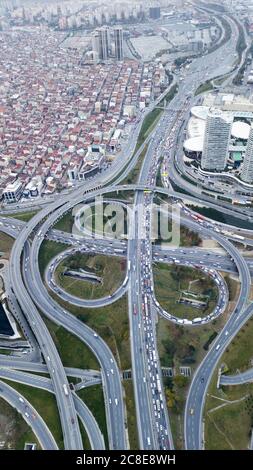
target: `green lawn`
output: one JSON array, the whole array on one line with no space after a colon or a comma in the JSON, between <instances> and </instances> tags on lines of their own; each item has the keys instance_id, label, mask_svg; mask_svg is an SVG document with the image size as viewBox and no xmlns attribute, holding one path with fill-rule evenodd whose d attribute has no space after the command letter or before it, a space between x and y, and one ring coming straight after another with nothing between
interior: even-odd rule
<instances>
[{"instance_id":1,"label":"green lawn","mask_svg":"<svg viewBox=\"0 0 253 470\"><path fill-rule=\"evenodd\" d=\"M145 118L143 122L141 130L138 139L136 147L136 151L139 149L152 130L155 126L159 119L162 113L162 109L155 108L155 109L148 114Z\"/></svg>"},{"instance_id":2,"label":"green lawn","mask_svg":"<svg viewBox=\"0 0 253 470\"><path fill-rule=\"evenodd\" d=\"M235 374L238 370L242 371L252 367L253 349L253 344L252 340L253 334L253 318L251 318L243 327L233 340L224 354L222 358L222 362L226 364L229 374Z\"/></svg>"},{"instance_id":3,"label":"green lawn","mask_svg":"<svg viewBox=\"0 0 253 470\"><path fill-rule=\"evenodd\" d=\"M179 371L179 366L187 366L191 368L191 376L193 376L194 372L206 354L207 345L212 343L213 339L223 327L227 320L228 314L227 312L218 319L208 325L203 325L196 328L185 327L176 325L169 322L163 318L160 318L157 326L157 338L159 355L162 367L174 367L176 371L176 376L172 379L164 378L164 382L167 402L175 446L176 449L184 449L183 429L185 400L190 382L190 379L182 380Z\"/></svg>"},{"instance_id":4,"label":"green lawn","mask_svg":"<svg viewBox=\"0 0 253 470\"><path fill-rule=\"evenodd\" d=\"M248 448L253 421L253 384L225 387L218 390L216 386L217 380L217 368L209 388L207 399L205 406L205 448L208 450L244 450ZM221 408L220 405L226 405ZM221 399L226 401L221 401Z\"/></svg>"},{"instance_id":5,"label":"green lawn","mask_svg":"<svg viewBox=\"0 0 253 470\"><path fill-rule=\"evenodd\" d=\"M213 280L208 276L199 270L181 266L170 265L163 263L154 264L154 271L155 291L157 300L166 311L179 317L180 318L186 318L191 320L197 317L204 317L214 310L218 297L218 290ZM182 292L193 293L199 295L199 300L203 301L207 300L205 296L208 296L208 303L207 307L199 309L183 304L178 303ZM190 294L184 294L184 297L190 298ZM191 281L195 281L194 283L190 285Z\"/></svg>"},{"instance_id":6,"label":"green lawn","mask_svg":"<svg viewBox=\"0 0 253 470\"><path fill-rule=\"evenodd\" d=\"M60 449L64 449L63 438L58 410L56 401L54 395L44 390L38 389L11 381L7 380L3 380L25 397L33 406L41 416L45 422L52 433Z\"/></svg>"},{"instance_id":7,"label":"green lawn","mask_svg":"<svg viewBox=\"0 0 253 470\"><path fill-rule=\"evenodd\" d=\"M252 317L243 327L229 346L223 355L219 364L213 376L208 392L205 408L205 429L206 449L212 449L216 450L225 449L237 449L235 450L247 449L250 436L250 431L253 426L253 384L246 384L242 385L217 388L217 380L218 368L222 367L223 371L229 374L234 374L252 367L253 347L252 343L253 325ZM219 398L227 400L226 406L213 411L212 410L223 403ZM241 400L243 401L232 403L232 401Z\"/></svg>"},{"instance_id":8,"label":"green lawn","mask_svg":"<svg viewBox=\"0 0 253 470\"><path fill-rule=\"evenodd\" d=\"M85 369L92 369L99 370L100 367L94 355L88 347L80 340L63 328L55 324L48 319L44 318L44 320L51 334L59 353L63 363L64 367L73 367Z\"/></svg>"},{"instance_id":9,"label":"green lawn","mask_svg":"<svg viewBox=\"0 0 253 470\"><path fill-rule=\"evenodd\" d=\"M13 214L7 214L6 217L13 218L26 222L30 221L39 211L29 211L31 212L26 212L22 213L18 212Z\"/></svg>"},{"instance_id":10,"label":"green lawn","mask_svg":"<svg viewBox=\"0 0 253 470\"><path fill-rule=\"evenodd\" d=\"M87 450L91 450L91 447L87 433L84 426L83 426L82 422L78 417L79 426L82 438L83 445L83 449Z\"/></svg>"},{"instance_id":11,"label":"green lawn","mask_svg":"<svg viewBox=\"0 0 253 470\"><path fill-rule=\"evenodd\" d=\"M107 431L106 418L102 385L96 385L91 387L83 389L77 392L79 396L84 402L88 407L94 416L102 433L104 437L106 447L108 450L108 438Z\"/></svg>"},{"instance_id":12,"label":"green lawn","mask_svg":"<svg viewBox=\"0 0 253 470\"><path fill-rule=\"evenodd\" d=\"M14 243L14 239L2 232L0 232L0 252L3 252L5 258L8 258L12 247Z\"/></svg>"},{"instance_id":13,"label":"green lawn","mask_svg":"<svg viewBox=\"0 0 253 470\"><path fill-rule=\"evenodd\" d=\"M129 335L128 310L127 297L125 296L116 302L106 307L95 309L85 309L68 304L53 294L53 296L58 302L61 305L78 318L97 332L108 344L119 365L122 370L132 367L131 366Z\"/></svg>"},{"instance_id":14,"label":"green lawn","mask_svg":"<svg viewBox=\"0 0 253 470\"><path fill-rule=\"evenodd\" d=\"M195 97L196 96L200 94L204 93L208 91L211 91L213 88L212 82L208 81L199 86L195 93Z\"/></svg>"},{"instance_id":15,"label":"green lawn","mask_svg":"<svg viewBox=\"0 0 253 470\"><path fill-rule=\"evenodd\" d=\"M123 282L126 275L126 260L119 257L78 253L77 254L65 259L57 266L56 275L57 283L65 290L69 293L80 298L87 299L95 299L104 297L110 295L118 289ZM102 278L102 283L99 284L81 280L70 277L64 276L64 271L69 268L76 271L81 268L88 272L95 273L98 277Z\"/></svg>"},{"instance_id":16,"label":"green lawn","mask_svg":"<svg viewBox=\"0 0 253 470\"><path fill-rule=\"evenodd\" d=\"M180 229L180 247L184 247L199 246L201 243L201 239L197 233L190 230L186 227L182 226Z\"/></svg>"},{"instance_id":17,"label":"green lawn","mask_svg":"<svg viewBox=\"0 0 253 470\"><path fill-rule=\"evenodd\" d=\"M158 234L155 232L156 243L160 245L162 243L171 243L171 239L166 240L165 237L167 237L167 230L169 233L170 238L171 236L172 228L179 231L180 237L177 243L178 243L180 247L193 247L200 246L202 240L197 232L193 232L183 225L180 225L180 227L175 223L172 225L171 221L166 219L166 223L162 211L160 221ZM172 210L172 203L171 199L166 196L168 195L163 195L161 196L155 196L154 201L158 206L163 206L164 204L168 205L169 210ZM165 228L166 232L164 234L163 231ZM161 211L158 209L159 213Z\"/></svg>"},{"instance_id":18,"label":"green lawn","mask_svg":"<svg viewBox=\"0 0 253 470\"><path fill-rule=\"evenodd\" d=\"M35 443L37 444L37 449L40 449L40 446L36 437L33 433L30 427L23 418L21 414L17 412L15 408L10 405L4 399L0 398L0 441L6 442L2 448L4 450L8 450L12 449L17 450L23 450L26 442Z\"/></svg>"},{"instance_id":19,"label":"green lawn","mask_svg":"<svg viewBox=\"0 0 253 470\"><path fill-rule=\"evenodd\" d=\"M134 198L134 192L132 191L114 191L116 192L107 193L106 195L106 199L113 199L122 200L126 202L132 203Z\"/></svg>"},{"instance_id":20,"label":"green lawn","mask_svg":"<svg viewBox=\"0 0 253 470\"><path fill-rule=\"evenodd\" d=\"M0 354L9 355L13 354L11 353L13 352L9 349L8 351L8 349L4 349L0 348Z\"/></svg>"},{"instance_id":21,"label":"green lawn","mask_svg":"<svg viewBox=\"0 0 253 470\"><path fill-rule=\"evenodd\" d=\"M69 248L69 246L64 244L57 243L52 241L44 240L41 246L41 248L39 254L39 264L40 272L43 277L44 273L44 272L48 264L56 255Z\"/></svg>"},{"instance_id":22,"label":"green lawn","mask_svg":"<svg viewBox=\"0 0 253 470\"><path fill-rule=\"evenodd\" d=\"M139 148L154 128L160 117L163 111L163 110L159 108L156 108L148 114L145 118L143 122L142 126L137 143L136 150ZM171 101L176 94L177 92L177 85L173 85L170 90L165 97L167 104ZM159 101L159 106L162 108L164 105L164 100Z\"/></svg>"},{"instance_id":23,"label":"green lawn","mask_svg":"<svg viewBox=\"0 0 253 470\"><path fill-rule=\"evenodd\" d=\"M127 176L121 183L122 184L133 184L138 182L139 175L145 156L147 152L148 146L146 145L141 153L135 166Z\"/></svg>"},{"instance_id":24,"label":"green lawn","mask_svg":"<svg viewBox=\"0 0 253 470\"><path fill-rule=\"evenodd\" d=\"M64 231L68 233L72 233L73 223L74 223L74 219L71 212L69 212L63 216L56 224L53 228L61 231Z\"/></svg>"}]
</instances>

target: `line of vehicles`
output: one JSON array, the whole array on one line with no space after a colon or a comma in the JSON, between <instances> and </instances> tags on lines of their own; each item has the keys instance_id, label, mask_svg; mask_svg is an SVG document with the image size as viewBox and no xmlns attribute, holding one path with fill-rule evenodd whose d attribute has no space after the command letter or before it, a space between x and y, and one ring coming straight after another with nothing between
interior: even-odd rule
<instances>
[{"instance_id":1,"label":"line of vehicles","mask_svg":"<svg viewBox=\"0 0 253 470\"><path fill-rule=\"evenodd\" d=\"M245 237L234 232L229 231L221 227L219 223L215 221L210 221L206 218L200 214L193 213L192 210L188 209L181 201L178 201L177 203L179 207L183 210L184 213L188 215L194 220L207 227L212 229L216 232L226 236L229 238L235 238L235 239L244 241Z\"/></svg>"}]
</instances>

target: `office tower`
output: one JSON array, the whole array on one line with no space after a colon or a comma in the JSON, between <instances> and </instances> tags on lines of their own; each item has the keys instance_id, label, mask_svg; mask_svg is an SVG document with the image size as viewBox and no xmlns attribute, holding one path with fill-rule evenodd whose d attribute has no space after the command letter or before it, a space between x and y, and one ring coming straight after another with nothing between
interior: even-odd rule
<instances>
[{"instance_id":1,"label":"office tower","mask_svg":"<svg viewBox=\"0 0 253 470\"><path fill-rule=\"evenodd\" d=\"M253 183L253 125L252 123L248 141L245 155L244 160L242 165L241 178L244 182L251 183Z\"/></svg>"},{"instance_id":2,"label":"office tower","mask_svg":"<svg viewBox=\"0 0 253 470\"><path fill-rule=\"evenodd\" d=\"M114 30L115 51L115 54L116 60L121 61L123 60L123 31L121 27L115 27Z\"/></svg>"},{"instance_id":3,"label":"office tower","mask_svg":"<svg viewBox=\"0 0 253 470\"><path fill-rule=\"evenodd\" d=\"M229 149L229 145L233 120L233 114L216 109L211 109L207 117L203 150L201 161L201 165L202 169L214 171L221 171L225 169L227 161Z\"/></svg>"},{"instance_id":4,"label":"office tower","mask_svg":"<svg viewBox=\"0 0 253 470\"><path fill-rule=\"evenodd\" d=\"M158 6L154 6L149 8L149 16L150 18L155 20L160 18L161 14L160 7Z\"/></svg>"},{"instance_id":5,"label":"office tower","mask_svg":"<svg viewBox=\"0 0 253 470\"><path fill-rule=\"evenodd\" d=\"M97 29L93 34L92 39L92 47L94 58L95 60L99 60L104 61L108 60L109 54L109 44L110 32L109 32L107 27Z\"/></svg>"}]
</instances>

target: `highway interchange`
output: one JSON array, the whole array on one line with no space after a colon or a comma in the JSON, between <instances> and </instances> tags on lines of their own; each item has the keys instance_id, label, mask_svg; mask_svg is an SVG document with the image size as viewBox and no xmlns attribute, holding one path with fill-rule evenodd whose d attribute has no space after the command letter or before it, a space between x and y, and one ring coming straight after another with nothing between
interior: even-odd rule
<instances>
[{"instance_id":1,"label":"highway interchange","mask_svg":"<svg viewBox=\"0 0 253 470\"><path fill-rule=\"evenodd\" d=\"M173 321L173 312L163 312L155 297L152 270L153 261L184 264L198 267L219 281L220 288L217 315L222 313L228 301L228 292L218 271L228 271L238 275L240 282L240 293L236 306L227 323L195 373L190 388L185 409L185 449L203 449L203 408L209 383L222 354L236 334L252 314L252 307L248 302L253 264L249 258L244 258L234 244L209 220L195 221L192 211L184 211L183 200L197 200L192 192L190 197L174 190L169 181L167 188L156 187L156 178L164 152L174 155L180 133L194 101L192 95L202 82L232 70L238 33L235 23L230 19L233 34L229 42L206 57L195 59L185 74L183 82L179 83L177 95L168 105L158 124L138 151L134 154L142 120L136 125L129 148L124 148L121 160L117 159L112 166L93 181L86 183L85 188L81 186L47 204L27 223L7 218L3 215L0 219L0 229L15 238L10 260L6 289L15 299L23 312L45 361L41 367L49 372L49 378L29 375L29 366L16 359L15 367L11 367L11 359L0 357L0 376L46 389L55 394L63 433L65 449L82 449L82 441L77 416L81 418L94 449L104 448L104 442L94 417L71 389L67 378L68 372L63 366L62 361L40 313L72 333L91 349L100 364L101 374L96 380L102 380L105 401L107 425L110 449L128 449L128 439L121 373L117 363L106 343L91 329L58 304L51 296L42 280L38 262L39 252L44 239L52 239L72 246L50 263L46 271L46 281L49 287L69 303L90 308L109 305L128 292L132 371L140 449L173 449L174 445L162 382L161 369L157 350L155 316L157 312L164 315L168 320ZM91 301L74 298L54 284L54 271L61 259L76 251L97 252L127 257L127 271L124 283L112 297ZM116 191L135 191L130 228L129 241L86 239L81 240L53 229L56 222L80 203L86 203L97 196ZM152 204L155 194L166 195L173 199L177 205L181 201L181 223L204 238L213 239L221 246L223 252L210 254L200 249L162 249L152 244ZM39 419L29 421L43 448L51 449L57 447L43 420ZM119 184L132 169L146 145L147 149L137 183L132 185ZM1 394L28 419L21 405L20 396L10 387L1 382ZM171 163L176 159L170 158L169 173L179 186L183 184ZM210 207L223 203L205 200L205 204ZM238 219L247 217L243 210L238 210ZM234 212L230 205L222 204L225 211ZM92 381L82 372L82 378L92 385ZM239 241L231 235L232 240Z\"/></svg>"}]
</instances>

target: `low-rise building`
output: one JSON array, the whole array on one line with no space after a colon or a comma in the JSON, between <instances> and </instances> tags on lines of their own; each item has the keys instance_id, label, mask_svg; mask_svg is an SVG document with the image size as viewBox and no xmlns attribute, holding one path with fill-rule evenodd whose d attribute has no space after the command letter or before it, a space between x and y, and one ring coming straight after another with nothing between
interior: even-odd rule
<instances>
[{"instance_id":1,"label":"low-rise building","mask_svg":"<svg viewBox=\"0 0 253 470\"><path fill-rule=\"evenodd\" d=\"M23 186L21 182L18 180L17 180L12 183L9 183L6 187L3 192L3 197L5 202L10 203L18 202L22 195Z\"/></svg>"}]
</instances>

